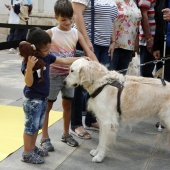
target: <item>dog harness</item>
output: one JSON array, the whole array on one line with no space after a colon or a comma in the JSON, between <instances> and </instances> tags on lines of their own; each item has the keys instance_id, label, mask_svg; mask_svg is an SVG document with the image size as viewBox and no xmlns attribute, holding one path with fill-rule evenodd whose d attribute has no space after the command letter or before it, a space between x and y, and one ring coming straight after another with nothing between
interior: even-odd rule
<instances>
[{"instance_id":1,"label":"dog harness","mask_svg":"<svg viewBox=\"0 0 170 170\"><path fill-rule=\"evenodd\" d=\"M95 98L103 89L106 85L110 85L118 88L117 99L117 110L120 116L121 114L120 99L121 94L123 89L123 85L121 83L114 79L113 81L112 79L112 81L102 85L102 86L97 89L96 88L96 92L95 90L94 93L90 95L92 98Z\"/></svg>"}]
</instances>

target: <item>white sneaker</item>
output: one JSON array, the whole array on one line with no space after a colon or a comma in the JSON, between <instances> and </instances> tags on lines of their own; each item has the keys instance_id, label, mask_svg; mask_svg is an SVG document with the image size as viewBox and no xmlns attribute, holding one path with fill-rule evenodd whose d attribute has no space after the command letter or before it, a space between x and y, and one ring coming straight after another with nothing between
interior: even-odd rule
<instances>
[{"instance_id":1,"label":"white sneaker","mask_svg":"<svg viewBox=\"0 0 170 170\"><path fill-rule=\"evenodd\" d=\"M17 54L17 50L13 49L15 48L10 48L12 49L9 49L9 54Z\"/></svg>"}]
</instances>

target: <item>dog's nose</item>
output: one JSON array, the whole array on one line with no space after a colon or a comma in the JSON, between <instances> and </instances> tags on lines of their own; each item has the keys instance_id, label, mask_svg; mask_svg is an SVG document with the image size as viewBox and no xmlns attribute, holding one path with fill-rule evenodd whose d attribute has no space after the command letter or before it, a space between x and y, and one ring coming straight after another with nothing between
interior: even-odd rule
<instances>
[{"instance_id":1,"label":"dog's nose","mask_svg":"<svg viewBox=\"0 0 170 170\"><path fill-rule=\"evenodd\" d=\"M64 79L63 83L65 87L66 85L66 81Z\"/></svg>"}]
</instances>

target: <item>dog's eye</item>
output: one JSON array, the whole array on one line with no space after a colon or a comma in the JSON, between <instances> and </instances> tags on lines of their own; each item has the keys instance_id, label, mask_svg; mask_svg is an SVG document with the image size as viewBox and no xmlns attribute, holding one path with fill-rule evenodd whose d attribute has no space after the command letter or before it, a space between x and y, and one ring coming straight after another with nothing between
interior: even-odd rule
<instances>
[{"instance_id":1,"label":"dog's eye","mask_svg":"<svg viewBox=\"0 0 170 170\"><path fill-rule=\"evenodd\" d=\"M73 72L73 70L70 71Z\"/></svg>"}]
</instances>

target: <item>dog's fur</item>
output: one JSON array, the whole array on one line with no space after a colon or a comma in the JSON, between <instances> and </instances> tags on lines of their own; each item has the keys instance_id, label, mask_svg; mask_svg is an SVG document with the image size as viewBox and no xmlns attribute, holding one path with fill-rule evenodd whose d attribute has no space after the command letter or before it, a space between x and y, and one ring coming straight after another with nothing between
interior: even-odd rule
<instances>
[{"instance_id":1,"label":"dog's fur","mask_svg":"<svg viewBox=\"0 0 170 170\"><path fill-rule=\"evenodd\" d=\"M115 87L110 85L106 85L102 91L94 98L90 98L88 102L88 109L95 113L96 116L99 123L100 130L99 135L99 143L97 149L92 150L90 153L93 157L92 162L100 162L105 158L106 152L110 145L112 145L116 138L117 131L120 121L122 122L127 121L134 122L134 121L138 122L145 118L158 116L165 125L168 130L170 130L170 116L169 112L170 108L170 83L166 82L166 86L162 86L161 80L152 78L148 78L131 76L124 76L115 71L109 71L102 65L94 61L88 61L84 59L78 59L71 65L69 74L66 78L64 82L68 88L72 88L81 85L87 90L90 95L99 87L108 82L108 80L113 79L119 81L124 87L120 98L121 116L117 111L117 97L118 89Z\"/></svg>"}]
</instances>

